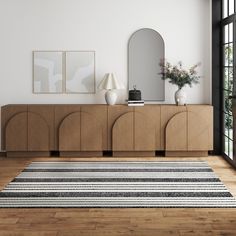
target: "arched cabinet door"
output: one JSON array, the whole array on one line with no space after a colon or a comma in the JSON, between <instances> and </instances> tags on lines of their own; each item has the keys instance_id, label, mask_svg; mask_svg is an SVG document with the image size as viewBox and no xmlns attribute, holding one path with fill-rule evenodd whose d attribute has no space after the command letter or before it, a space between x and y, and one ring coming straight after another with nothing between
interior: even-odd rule
<instances>
[{"instance_id":1,"label":"arched cabinet door","mask_svg":"<svg viewBox=\"0 0 236 236\"><path fill-rule=\"evenodd\" d=\"M81 117L81 113L79 112L75 112L66 116L61 123L59 129L59 151L80 151L81 149L81 127L80 123Z\"/></svg>"},{"instance_id":2,"label":"arched cabinet door","mask_svg":"<svg viewBox=\"0 0 236 236\"><path fill-rule=\"evenodd\" d=\"M33 105L28 105L29 123L28 127L29 129L29 138L30 144L29 148L32 149L37 149L39 148L40 150L48 148L47 150L57 150L55 146L55 127L54 123L55 119L54 112L54 106L52 105L45 105L35 104ZM49 147L47 147L48 145L47 140L49 137ZM39 140L39 138L45 139L43 140Z\"/></svg>"},{"instance_id":3,"label":"arched cabinet door","mask_svg":"<svg viewBox=\"0 0 236 236\"><path fill-rule=\"evenodd\" d=\"M212 135L210 124L206 119L199 115L195 112L188 111L186 112L182 112L175 115L170 119L166 127L165 133L166 135L165 139L166 141L166 151L206 151L211 149L211 145Z\"/></svg>"},{"instance_id":4,"label":"arched cabinet door","mask_svg":"<svg viewBox=\"0 0 236 236\"><path fill-rule=\"evenodd\" d=\"M27 146L27 112L22 112L15 115L10 119L6 125L6 131L5 129L6 137L6 151L27 151L28 147Z\"/></svg>"},{"instance_id":5,"label":"arched cabinet door","mask_svg":"<svg viewBox=\"0 0 236 236\"><path fill-rule=\"evenodd\" d=\"M182 112L175 115L171 118L167 124L165 132L166 137L165 138L165 150L168 151L186 151L188 150L187 133L187 112Z\"/></svg>"},{"instance_id":6,"label":"arched cabinet door","mask_svg":"<svg viewBox=\"0 0 236 236\"><path fill-rule=\"evenodd\" d=\"M95 115L85 112L81 112L81 151L102 151L103 149L103 130L102 126L99 121L96 117Z\"/></svg>"},{"instance_id":7,"label":"arched cabinet door","mask_svg":"<svg viewBox=\"0 0 236 236\"><path fill-rule=\"evenodd\" d=\"M31 112L28 112L28 151L49 151L50 149L50 129L47 123L39 114Z\"/></svg>"},{"instance_id":8,"label":"arched cabinet door","mask_svg":"<svg viewBox=\"0 0 236 236\"><path fill-rule=\"evenodd\" d=\"M112 147L113 151L133 151L134 149L134 112L128 112L118 118L115 122L113 126L112 133Z\"/></svg>"},{"instance_id":9,"label":"arched cabinet door","mask_svg":"<svg viewBox=\"0 0 236 236\"><path fill-rule=\"evenodd\" d=\"M156 149L156 129L152 121L147 115L143 114L140 112L135 112L134 125L134 147L135 151L152 151Z\"/></svg>"}]
</instances>

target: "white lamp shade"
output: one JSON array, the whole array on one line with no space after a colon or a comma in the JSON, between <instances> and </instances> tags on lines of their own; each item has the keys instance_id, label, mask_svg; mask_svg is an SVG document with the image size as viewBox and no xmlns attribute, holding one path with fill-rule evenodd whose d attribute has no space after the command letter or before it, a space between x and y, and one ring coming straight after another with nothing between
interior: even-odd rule
<instances>
[{"instance_id":1,"label":"white lamp shade","mask_svg":"<svg viewBox=\"0 0 236 236\"><path fill-rule=\"evenodd\" d=\"M99 84L98 87L98 89L103 89L107 90L116 89L124 89L124 86L120 83L118 81L116 77L113 73L107 73Z\"/></svg>"}]
</instances>

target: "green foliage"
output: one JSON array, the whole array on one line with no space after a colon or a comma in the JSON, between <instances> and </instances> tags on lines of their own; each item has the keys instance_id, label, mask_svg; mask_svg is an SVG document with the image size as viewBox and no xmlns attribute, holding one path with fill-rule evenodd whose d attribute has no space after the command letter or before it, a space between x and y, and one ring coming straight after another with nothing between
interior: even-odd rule
<instances>
[{"instance_id":1,"label":"green foliage","mask_svg":"<svg viewBox=\"0 0 236 236\"><path fill-rule=\"evenodd\" d=\"M225 115L225 128L232 129L233 127L233 117L228 115Z\"/></svg>"},{"instance_id":2,"label":"green foliage","mask_svg":"<svg viewBox=\"0 0 236 236\"><path fill-rule=\"evenodd\" d=\"M233 89L233 68L232 68L228 67L230 68L225 69L224 78L224 87L225 91L224 96L224 108L226 113L230 115L225 115L225 128L232 129L233 127L232 107L232 99L228 99L230 98L228 96L232 95ZM231 45L229 45L225 47L224 52L225 61L225 65L233 66L233 49Z\"/></svg>"},{"instance_id":3,"label":"green foliage","mask_svg":"<svg viewBox=\"0 0 236 236\"><path fill-rule=\"evenodd\" d=\"M230 44L224 47L226 48L224 49L225 53L224 55L225 59L225 64L231 66L233 66L233 48L232 44Z\"/></svg>"},{"instance_id":4,"label":"green foliage","mask_svg":"<svg viewBox=\"0 0 236 236\"><path fill-rule=\"evenodd\" d=\"M200 66L200 63L197 64L193 66L188 70L183 69L182 66L182 62L180 62L176 65L172 65L168 62L161 62L160 65L162 69L162 70L161 74L163 75L163 79L168 79L171 84L173 84L177 85L179 89L183 88L185 85L189 85L191 88L193 84L198 84L200 76L197 75L196 67Z\"/></svg>"}]
</instances>

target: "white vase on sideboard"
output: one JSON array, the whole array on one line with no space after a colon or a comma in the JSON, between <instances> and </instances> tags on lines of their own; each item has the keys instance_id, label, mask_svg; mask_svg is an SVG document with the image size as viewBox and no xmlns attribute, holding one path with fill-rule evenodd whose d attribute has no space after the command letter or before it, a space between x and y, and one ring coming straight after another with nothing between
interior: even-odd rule
<instances>
[{"instance_id":1,"label":"white vase on sideboard","mask_svg":"<svg viewBox=\"0 0 236 236\"><path fill-rule=\"evenodd\" d=\"M187 95L185 91L184 92L184 88L178 88L178 89L175 93L175 101L176 105L185 105L186 103Z\"/></svg>"}]
</instances>

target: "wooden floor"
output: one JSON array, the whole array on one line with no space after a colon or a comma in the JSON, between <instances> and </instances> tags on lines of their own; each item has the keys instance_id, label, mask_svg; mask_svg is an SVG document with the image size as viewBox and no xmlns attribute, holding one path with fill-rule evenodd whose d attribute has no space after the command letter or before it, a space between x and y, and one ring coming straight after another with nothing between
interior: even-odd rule
<instances>
[{"instance_id":1,"label":"wooden floor","mask_svg":"<svg viewBox=\"0 0 236 236\"><path fill-rule=\"evenodd\" d=\"M42 236L44 235L51 236L55 235L60 236L65 235L69 236L73 235L78 236L108 236L121 235L128 236L132 235L139 236L152 236L179 235L183 236L190 235L202 235L206 236L211 235L236 235L236 209L179 209L108 209L57 209L0 209L0 236L7 235L26 235L33 236L38 235ZM87 159L83 158L75 158L71 159L65 158L0 158L0 187L1 189L17 175L33 160L108 160L107 158L91 158ZM236 196L236 171L225 161L221 157L211 156L213 157L195 158L139 158L138 160L206 160L225 184L233 195ZM109 158L109 160L137 160L133 158L123 158L117 159L113 158Z\"/></svg>"}]
</instances>

